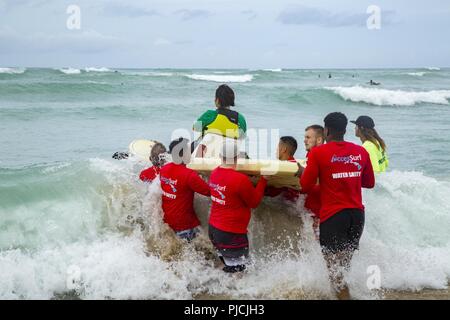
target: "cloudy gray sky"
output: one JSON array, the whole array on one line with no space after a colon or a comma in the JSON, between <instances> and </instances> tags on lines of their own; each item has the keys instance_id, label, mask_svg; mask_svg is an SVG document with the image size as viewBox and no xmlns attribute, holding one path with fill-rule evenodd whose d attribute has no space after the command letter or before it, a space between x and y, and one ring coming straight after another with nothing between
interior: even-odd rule
<instances>
[{"instance_id":1,"label":"cloudy gray sky","mask_svg":"<svg viewBox=\"0 0 450 320\"><path fill-rule=\"evenodd\" d=\"M43 67L84 67L88 66L126 68L353 68L450 66L450 44L448 33L450 29L450 3L446 0L411 1L403 0L360 0L356 1L316 0L312 1L280 0L107 0L0 0L0 67L12 66ZM365 12L370 4L381 7L381 30L369 30L365 24L370 15ZM81 10L81 30L68 30L66 23L70 15L66 12L68 5L77 4Z\"/></svg>"}]
</instances>

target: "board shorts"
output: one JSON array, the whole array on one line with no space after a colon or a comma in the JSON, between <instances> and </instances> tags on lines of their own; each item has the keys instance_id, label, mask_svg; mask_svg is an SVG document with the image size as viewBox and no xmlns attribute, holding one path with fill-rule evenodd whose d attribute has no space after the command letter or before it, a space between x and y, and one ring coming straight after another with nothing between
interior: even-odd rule
<instances>
[{"instance_id":1,"label":"board shorts","mask_svg":"<svg viewBox=\"0 0 450 320\"><path fill-rule=\"evenodd\" d=\"M225 265L223 270L228 273L232 273L244 271L246 267L245 267L249 254L249 243L247 234L240 234L232 233L220 230L209 224L209 229L208 231L210 240L216 249L219 257Z\"/></svg>"},{"instance_id":2,"label":"board shorts","mask_svg":"<svg viewBox=\"0 0 450 320\"><path fill-rule=\"evenodd\" d=\"M185 230L177 232L176 233L178 237L189 242L190 242L194 239L195 239L199 232L199 230L196 226L195 228Z\"/></svg>"},{"instance_id":3,"label":"board shorts","mask_svg":"<svg viewBox=\"0 0 450 320\"><path fill-rule=\"evenodd\" d=\"M364 210L358 209L344 209L322 223L320 225L320 244L324 253L331 253L333 254L344 251L354 251L359 249L359 242L363 232L365 221L365 217Z\"/></svg>"}]
</instances>

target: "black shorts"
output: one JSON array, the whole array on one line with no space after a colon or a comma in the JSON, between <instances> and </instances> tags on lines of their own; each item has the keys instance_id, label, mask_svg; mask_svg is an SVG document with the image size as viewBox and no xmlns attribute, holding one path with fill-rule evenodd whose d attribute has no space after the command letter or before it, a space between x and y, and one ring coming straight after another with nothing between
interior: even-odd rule
<instances>
[{"instance_id":1,"label":"black shorts","mask_svg":"<svg viewBox=\"0 0 450 320\"><path fill-rule=\"evenodd\" d=\"M226 265L238 264L243 258L247 258L249 254L249 243L248 239L247 234L240 234L232 233L220 230L216 228L209 224L209 238L221 257L225 260Z\"/></svg>"},{"instance_id":2,"label":"black shorts","mask_svg":"<svg viewBox=\"0 0 450 320\"><path fill-rule=\"evenodd\" d=\"M333 216L324 222L320 224L320 244L325 254L326 253L335 253L343 251L356 251L359 247L359 242L363 232L365 220L365 215L363 210L359 209L344 209Z\"/></svg>"}]
</instances>

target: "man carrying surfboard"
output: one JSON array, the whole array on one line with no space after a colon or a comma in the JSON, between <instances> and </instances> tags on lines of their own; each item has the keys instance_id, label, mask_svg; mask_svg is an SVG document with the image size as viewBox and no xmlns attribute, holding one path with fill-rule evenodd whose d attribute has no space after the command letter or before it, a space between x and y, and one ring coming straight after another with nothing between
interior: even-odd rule
<instances>
[{"instance_id":1,"label":"man carrying surfboard","mask_svg":"<svg viewBox=\"0 0 450 320\"><path fill-rule=\"evenodd\" d=\"M169 151L172 156L173 161L162 166L159 172L162 192L162 206L164 213L164 222L168 224L176 233L181 238L190 241L196 237L200 223L193 206L194 193L198 193L206 196L210 196L210 191L208 186L201 178L198 173L186 167L186 163L189 161L190 153L187 139L180 138L172 141L169 147ZM150 181L148 174L147 181Z\"/></svg>"},{"instance_id":2,"label":"man carrying surfboard","mask_svg":"<svg viewBox=\"0 0 450 320\"><path fill-rule=\"evenodd\" d=\"M247 229L251 215L251 209L256 208L262 200L267 182L265 178L261 176L255 188L248 176L240 172L236 171L236 168L239 151L236 141L228 141L223 145L220 153L223 161L222 165L216 168L211 174L209 182L212 203L209 221L209 237L224 265L223 271L229 273L234 273L244 271L246 267L246 262L249 252L249 244L247 234Z\"/></svg>"},{"instance_id":3,"label":"man carrying surfboard","mask_svg":"<svg viewBox=\"0 0 450 320\"><path fill-rule=\"evenodd\" d=\"M320 196L320 186L321 185L317 184L306 194L304 207L312 212L313 224L313 228L315 236L318 241L320 232L319 228L320 224L320 209L321 205ZM307 159L312 149L318 146L323 145L325 141L324 132L324 128L319 125L312 125L305 128L304 143L306 152L307 150L306 159ZM301 192L304 193L304 191Z\"/></svg>"},{"instance_id":4,"label":"man carrying surfboard","mask_svg":"<svg viewBox=\"0 0 450 320\"><path fill-rule=\"evenodd\" d=\"M280 161L287 161L297 163L297 161L294 157L296 151L298 146L297 142L295 138L291 136L284 136L280 138L277 150L277 156ZM279 188L268 186L265 191L265 195L270 197L274 197L278 196L282 194L284 199L291 202L296 202L299 197L300 192L294 189L286 187Z\"/></svg>"},{"instance_id":5,"label":"man carrying surfboard","mask_svg":"<svg viewBox=\"0 0 450 320\"><path fill-rule=\"evenodd\" d=\"M149 159L152 165L149 169L143 170L140 174L140 179L145 182L151 182L159 175L161 167L165 164L165 160L163 156L167 151L165 146L161 142L156 142L151 149Z\"/></svg>"},{"instance_id":6,"label":"man carrying surfboard","mask_svg":"<svg viewBox=\"0 0 450 320\"><path fill-rule=\"evenodd\" d=\"M227 85L223 84L217 88L215 95L215 102L216 110L209 110L199 117L193 128L194 131L200 132L202 137L209 133L217 134L226 137L236 139L243 138L247 129L246 121L243 115L229 108L235 106L235 95L233 90Z\"/></svg>"},{"instance_id":7,"label":"man carrying surfboard","mask_svg":"<svg viewBox=\"0 0 450 320\"><path fill-rule=\"evenodd\" d=\"M354 251L358 249L361 236L363 232L365 219L361 188L373 188L375 184L375 178L369 155L363 147L344 141L348 119L343 113L335 112L326 116L324 120L325 127L324 132L327 143L312 149L308 156L308 163L301 177L300 181L302 188L305 192L311 191L319 180L321 191L320 230L320 242L330 275L330 279L339 299L350 299L350 292L344 277L344 271L348 271Z\"/></svg>"}]
</instances>

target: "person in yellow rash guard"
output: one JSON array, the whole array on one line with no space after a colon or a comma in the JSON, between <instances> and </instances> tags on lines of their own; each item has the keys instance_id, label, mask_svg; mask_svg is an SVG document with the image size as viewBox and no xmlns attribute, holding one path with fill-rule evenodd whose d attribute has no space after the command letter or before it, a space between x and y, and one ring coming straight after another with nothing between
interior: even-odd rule
<instances>
[{"instance_id":1,"label":"person in yellow rash guard","mask_svg":"<svg viewBox=\"0 0 450 320\"><path fill-rule=\"evenodd\" d=\"M225 84L217 87L215 99L216 110L208 110L199 118L193 127L194 131L201 132L203 136L208 133L213 133L221 135L225 137L236 139L244 138L247 128L246 122L244 116L229 108L235 105L235 95L232 89Z\"/></svg>"},{"instance_id":2,"label":"person in yellow rash guard","mask_svg":"<svg viewBox=\"0 0 450 320\"><path fill-rule=\"evenodd\" d=\"M383 139L379 135L375 128L375 124L373 119L368 116L359 116L356 121L350 121L356 125L355 132L356 137L360 138L363 146L369 154L373 169L374 172L377 173L385 172L388 167L389 163L388 157L386 151L386 145Z\"/></svg>"}]
</instances>

